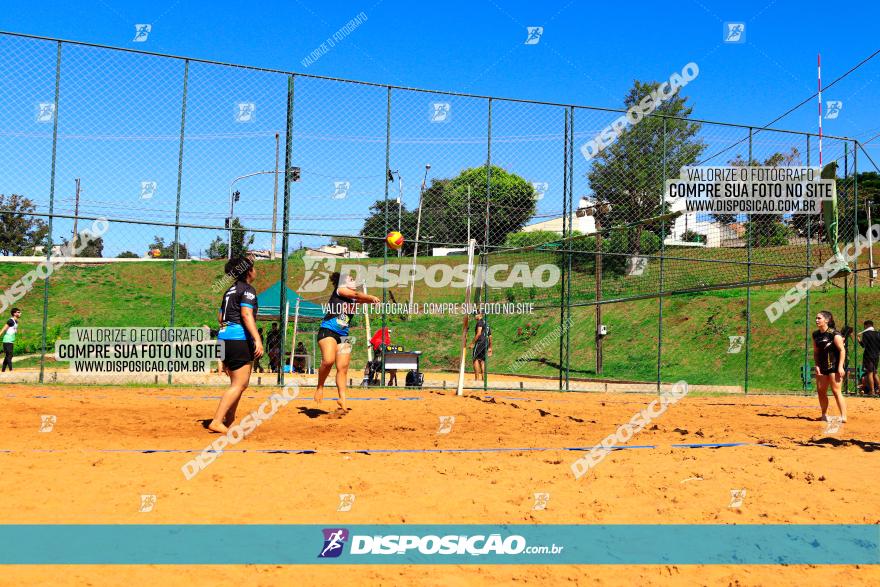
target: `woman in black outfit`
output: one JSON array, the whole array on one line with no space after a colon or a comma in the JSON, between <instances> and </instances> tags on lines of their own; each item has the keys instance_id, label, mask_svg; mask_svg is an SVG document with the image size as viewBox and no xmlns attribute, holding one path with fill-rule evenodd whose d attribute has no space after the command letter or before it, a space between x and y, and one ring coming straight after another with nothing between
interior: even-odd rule
<instances>
[{"instance_id":1,"label":"woman in black outfit","mask_svg":"<svg viewBox=\"0 0 880 587\"><path fill-rule=\"evenodd\" d=\"M827 412L829 403L827 393L829 385L835 398L841 417L841 422L846 422L847 418L845 401L841 392L841 384L845 375L845 349L843 336L836 330L833 315L827 311L820 311L817 315L815 321L818 328L812 335L814 346L814 356L817 381L817 389L821 411L821 421L827 421Z\"/></svg>"},{"instance_id":2,"label":"woman in black outfit","mask_svg":"<svg viewBox=\"0 0 880 587\"><path fill-rule=\"evenodd\" d=\"M237 281L225 293L219 309L220 330L218 334L218 340L224 347L223 369L230 377L230 386L222 396L214 417L208 426L209 430L219 433L226 433L235 419L235 413L242 394L248 386L254 361L263 355L263 344L256 325L258 303L256 291L251 284L257 274L252 260L246 257L229 260L225 267L225 273Z\"/></svg>"}]
</instances>

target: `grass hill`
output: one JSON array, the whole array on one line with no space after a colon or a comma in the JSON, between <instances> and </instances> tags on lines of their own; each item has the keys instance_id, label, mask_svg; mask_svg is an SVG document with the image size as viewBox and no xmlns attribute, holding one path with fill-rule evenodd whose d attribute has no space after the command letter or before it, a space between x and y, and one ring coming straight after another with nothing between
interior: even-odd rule
<instances>
[{"instance_id":1,"label":"grass hill","mask_svg":"<svg viewBox=\"0 0 880 587\"><path fill-rule=\"evenodd\" d=\"M650 298L603 305L603 322L610 332L604 341L604 379L657 381L658 337L662 304L662 330L660 364L663 382L684 379L693 384L744 385L746 352L728 353L729 337L747 334L745 287ZM172 266L170 260L144 263L116 263L100 265L68 264L53 274L50 283L47 332L49 349L74 326L166 326L170 325ZM813 317L820 308L832 311L842 327L844 314L843 278L811 290L809 318L804 301L771 325L763 310L793 284L753 287L751 293L751 346L749 360L749 390L777 391L801 389L800 369L805 359L813 361L807 332L814 330ZM558 375L560 335L559 286L545 289L499 288L488 291L490 302L531 302L538 308L530 315L503 314L490 316L495 355L489 360L489 371L548 376ZM462 336L461 314L387 317L394 343L423 351L424 369L456 369ZM223 261L178 263L175 320L177 326L215 325L220 295L211 288L222 276ZM688 260L664 262L664 282L667 288L721 284L746 277L744 267L705 262L722 254L744 256L745 251L690 249L666 252ZM595 377L596 306L582 305L573 307L570 331L570 377ZM14 304L24 309L16 355L39 351L43 306L43 281L38 281L32 291ZM641 277L607 276L603 282L603 300L655 291L660 278L659 263L652 261ZM464 303L464 288L430 288L422 281L415 287L415 303ZM572 276L572 304L586 304L595 299L594 273L577 270ZM879 295L859 276L858 321L874 317ZM255 288L260 292L280 279L281 260L259 262ZM555 261L552 251L499 255L490 262L527 262L531 267ZM754 257L771 265L753 268L753 276L765 278L782 275L791 269L772 267L773 251L764 248ZM34 266L0 262L0 285L5 289ZM288 286L297 290L304 275L301 259L290 258ZM362 337L355 351L355 365L360 365L365 354L363 318L355 319L352 334ZM464 256L420 259L427 268L440 263L465 263ZM398 303L408 301L408 287L389 289ZM849 278L849 324L853 323L852 277ZM330 292L304 297L323 304ZM776 252L778 257L798 254L790 246ZM374 332L381 323L381 317L371 317ZM367 265L382 263L378 259L359 262ZM302 329L317 329L315 323L302 325ZM819 252L813 258L826 258L827 252Z\"/></svg>"}]
</instances>

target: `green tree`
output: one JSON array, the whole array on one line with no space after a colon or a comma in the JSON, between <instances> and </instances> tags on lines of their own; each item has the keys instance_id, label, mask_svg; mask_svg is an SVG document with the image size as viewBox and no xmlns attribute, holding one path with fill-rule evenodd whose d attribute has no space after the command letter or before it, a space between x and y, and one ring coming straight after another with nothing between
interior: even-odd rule
<instances>
[{"instance_id":1,"label":"green tree","mask_svg":"<svg viewBox=\"0 0 880 587\"><path fill-rule=\"evenodd\" d=\"M597 221L604 227L638 222L661 215L663 209L661 201L665 188L660 170L666 167L670 174L677 173L682 166L694 164L706 145L696 137L701 127L700 123L687 120L694 108L687 104L687 99L677 93L669 99L662 102L655 110L656 114L677 117L665 119L659 116L649 116L623 131L612 144L602 150L592 161L592 166L587 176L596 200L611 203L610 212L597 214ZM635 254L642 252L642 230L650 230L656 234L660 233L661 223L644 223L627 230L627 252ZM658 82L644 82L636 80L624 100L624 108L631 108L658 87Z\"/></svg>"},{"instance_id":2,"label":"green tree","mask_svg":"<svg viewBox=\"0 0 880 587\"><path fill-rule=\"evenodd\" d=\"M471 221L470 234L479 244L484 242L487 204L488 199L489 245L503 245L508 234L520 231L535 212L535 191L531 183L519 176L496 166L465 169L454 179L435 179L422 195L422 207L420 240L446 244L463 244L467 242L469 216ZM373 205L360 233L362 237L384 238L386 201L380 200ZM412 254L412 241L415 237L418 211L406 212L404 207L401 211L401 231L405 236L404 254ZM398 208L396 202L387 201L387 231L397 230ZM383 241L365 239L365 248L371 257L381 257L383 253ZM419 249L426 252L427 246L422 244Z\"/></svg>"},{"instance_id":3,"label":"green tree","mask_svg":"<svg viewBox=\"0 0 880 587\"><path fill-rule=\"evenodd\" d=\"M876 223L880 222L880 173L874 172L864 172L857 174L856 179L858 187L858 194L860 205L858 216L859 234L865 234L869 226L866 206L871 205L871 222Z\"/></svg>"},{"instance_id":4,"label":"green tree","mask_svg":"<svg viewBox=\"0 0 880 587\"><path fill-rule=\"evenodd\" d=\"M436 221L440 223L437 229L432 229L435 218L434 212L430 213L429 225L437 236L455 243L467 243L468 225L468 211L470 207L471 237L476 239L478 243L484 243L488 200L488 245L493 246L503 245L508 234L520 231L535 213L535 190L531 183L517 175L497 166L465 169L442 190L442 198Z\"/></svg>"},{"instance_id":5,"label":"green tree","mask_svg":"<svg viewBox=\"0 0 880 587\"><path fill-rule=\"evenodd\" d=\"M117 258L139 258L140 256L130 251L124 251L117 255Z\"/></svg>"},{"instance_id":6,"label":"green tree","mask_svg":"<svg viewBox=\"0 0 880 587\"><path fill-rule=\"evenodd\" d=\"M73 246L74 248L81 247L83 248L77 250L76 255L78 257L89 257L98 258L103 257L103 249L104 243L101 237L84 239L84 233L79 233ZM62 239L62 246L66 247L70 246L70 242L66 239Z\"/></svg>"},{"instance_id":7,"label":"green tree","mask_svg":"<svg viewBox=\"0 0 880 587\"><path fill-rule=\"evenodd\" d=\"M783 223L783 214L753 214L745 225L746 231L746 238L752 247L784 246L788 244L792 230ZM782 166L797 166L801 165L800 151L796 147L792 147L788 153L776 152L765 159L762 164L757 158L747 162L739 153L729 164L736 167L751 166L777 167ZM790 222L794 230L801 230L805 225L807 215L792 215Z\"/></svg>"},{"instance_id":8,"label":"green tree","mask_svg":"<svg viewBox=\"0 0 880 587\"><path fill-rule=\"evenodd\" d=\"M253 234L248 235L245 227L241 223L239 218L235 217L231 222L232 236L231 240L232 246L232 257L235 258L245 255L250 249L254 242L255 238Z\"/></svg>"},{"instance_id":9,"label":"green tree","mask_svg":"<svg viewBox=\"0 0 880 587\"><path fill-rule=\"evenodd\" d=\"M227 258L228 248L228 243L219 236L217 236L209 245L206 253L209 259L223 259Z\"/></svg>"},{"instance_id":10,"label":"green tree","mask_svg":"<svg viewBox=\"0 0 880 587\"><path fill-rule=\"evenodd\" d=\"M352 252L363 252L363 244L361 239L354 237L337 237L332 241L336 244L340 246L345 247Z\"/></svg>"},{"instance_id":11,"label":"green tree","mask_svg":"<svg viewBox=\"0 0 880 587\"><path fill-rule=\"evenodd\" d=\"M174 241L166 246L164 239L158 236L155 236L152 243L149 245L148 250L151 251L157 249L160 251L158 258L174 258ZM188 249L184 243L179 243L179 259L189 259Z\"/></svg>"},{"instance_id":12,"label":"green tree","mask_svg":"<svg viewBox=\"0 0 880 587\"><path fill-rule=\"evenodd\" d=\"M48 241L48 228L45 222L33 216L36 211L36 205L28 198L15 194L8 197L0 193L0 252L4 255L24 255L32 253L37 245L45 246Z\"/></svg>"},{"instance_id":13,"label":"green tree","mask_svg":"<svg viewBox=\"0 0 880 587\"><path fill-rule=\"evenodd\" d=\"M382 258L384 254L384 240L387 234L386 229L385 212L386 200L378 200L370 208L370 214L365 221L364 225L360 232L360 237L374 237L363 239L363 248L371 258ZM388 200L387 232L398 229L398 211L400 215L400 230L405 240L402 250L403 255L412 255L414 249L413 242L415 236L417 220L416 212L406 210L405 205L398 205L396 201ZM425 218L423 214L422 239L424 241L425 229ZM389 248L388 252L389 256L396 256L396 252ZM424 245L419 248L424 253L426 249Z\"/></svg>"}]
</instances>

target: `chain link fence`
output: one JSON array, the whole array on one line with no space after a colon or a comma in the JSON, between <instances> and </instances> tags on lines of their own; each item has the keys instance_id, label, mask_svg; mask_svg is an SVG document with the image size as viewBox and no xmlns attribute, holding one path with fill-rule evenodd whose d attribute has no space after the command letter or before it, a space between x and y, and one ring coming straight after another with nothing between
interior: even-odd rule
<instances>
[{"instance_id":1,"label":"chain link fence","mask_svg":"<svg viewBox=\"0 0 880 587\"><path fill-rule=\"evenodd\" d=\"M487 359L489 376L474 386L597 389L595 381L653 385L678 380L735 390L797 391L809 389L811 312L830 308L841 325L857 325L867 252L851 271L810 292L806 301L771 324L763 309L832 256L821 215L718 215L680 212L664 198L664 184L687 165L819 166L818 138L812 135L691 119L688 102L675 100L630 127L600 153L586 146L625 112L391 87L0 33L0 80L8 112L0 126L0 209L8 236L0 265L7 300L25 311L16 348L18 378L40 382L183 383L221 382L219 374L150 373L75 373L54 355L54 344L76 327L217 327L217 306L226 286L222 268L227 257L249 251L258 258L257 291L284 283L259 322L266 336L275 321L283 326L277 345L300 350L276 360L309 372L316 364L317 307L330 297L329 273L335 269L390 270L392 278L418 266L426 278L418 283L367 280L368 291L392 305L488 303L494 353ZM369 334L389 326L393 343L422 351L422 370L435 374L425 385L452 383L461 361L463 312L399 312L388 307L354 326L356 362L366 360ZM867 227L863 197L858 194L857 141L824 137L823 164L837 162L840 242L849 242ZM529 276L533 281L497 278L473 289L442 280L467 264L472 241L479 269L486 275ZM10 288L44 260L55 267L46 278L34 279L25 295L9 295ZM70 244L84 243L83 231L106 218L106 230L70 255ZM389 248L384 235L399 230L406 240L400 251ZM269 373L268 357L255 377L273 384L285 375Z\"/></svg>"}]
</instances>

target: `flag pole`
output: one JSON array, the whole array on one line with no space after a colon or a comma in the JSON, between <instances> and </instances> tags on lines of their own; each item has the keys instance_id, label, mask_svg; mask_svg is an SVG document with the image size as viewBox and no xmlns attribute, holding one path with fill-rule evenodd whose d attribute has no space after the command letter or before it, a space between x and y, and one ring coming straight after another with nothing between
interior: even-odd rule
<instances>
[{"instance_id":1,"label":"flag pole","mask_svg":"<svg viewBox=\"0 0 880 587\"><path fill-rule=\"evenodd\" d=\"M821 171L823 164L823 156L822 141L823 137L822 118L822 95L821 72L821 54L818 52L817 57L818 92L818 126L819 130L818 141L819 166Z\"/></svg>"}]
</instances>

